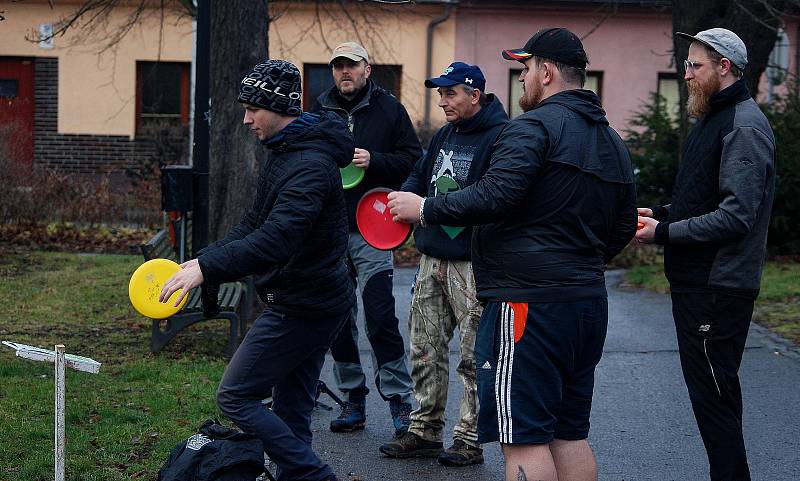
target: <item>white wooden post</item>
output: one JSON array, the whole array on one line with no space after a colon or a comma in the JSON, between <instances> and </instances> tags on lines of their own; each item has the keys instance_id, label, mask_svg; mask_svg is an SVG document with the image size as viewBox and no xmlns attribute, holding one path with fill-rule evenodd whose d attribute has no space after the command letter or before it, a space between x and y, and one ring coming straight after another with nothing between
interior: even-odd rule
<instances>
[{"instance_id":1,"label":"white wooden post","mask_svg":"<svg viewBox=\"0 0 800 481\"><path fill-rule=\"evenodd\" d=\"M56 353L55 360L55 481L64 481L65 475L64 463L65 463L65 345L55 345L55 352Z\"/></svg>"},{"instance_id":2,"label":"white wooden post","mask_svg":"<svg viewBox=\"0 0 800 481\"><path fill-rule=\"evenodd\" d=\"M55 481L64 481L65 477L65 366L76 370L98 374L101 363L89 358L69 354L65 354L65 345L55 345L55 350L51 351L36 347L7 341L2 341L3 344L15 350L18 357L38 361L51 362L55 364L55 426L54 430L55 476Z\"/></svg>"}]
</instances>

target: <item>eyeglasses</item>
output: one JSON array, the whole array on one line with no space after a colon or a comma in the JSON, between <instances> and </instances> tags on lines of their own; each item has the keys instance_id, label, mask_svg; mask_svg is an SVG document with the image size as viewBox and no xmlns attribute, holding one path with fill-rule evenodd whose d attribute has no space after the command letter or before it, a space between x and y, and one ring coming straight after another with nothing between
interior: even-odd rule
<instances>
[{"instance_id":1,"label":"eyeglasses","mask_svg":"<svg viewBox=\"0 0 800 481\"><path fill-rule=\"evenodd\" d=\"M703 65L704 65L704 62L700 62L686 59L685 61L684 59L684 68L686 72L693 71L694 71ZM717 61L711 60L709 58L708 62L714 63L718 63Z\"/></svg>"}]
</instances>

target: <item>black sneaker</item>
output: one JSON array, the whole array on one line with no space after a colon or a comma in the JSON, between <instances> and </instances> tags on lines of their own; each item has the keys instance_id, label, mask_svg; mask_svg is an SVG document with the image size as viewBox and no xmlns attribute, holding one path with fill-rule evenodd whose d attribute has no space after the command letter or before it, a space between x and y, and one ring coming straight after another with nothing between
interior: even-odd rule
<instances>
[{"instance_id":1,"label":"black sneaker","mask_svg":"<svg viewBox=\"0 0 800 481\"><path fill-rule=\"evenodd\" d=\"M410 414L412 410L411 404L392 399L390 402L390 409L393 425L395 429L395 437L399 437L406 432L407 432L410 425Z\"/></svg>"},{"instance_id":2,"label":"black sneaker","mask_svg":"<svg viewBox=\"0 0 800 481\"><path fill-rule=\"evenodd\" d=\"M425 440L419 436L411 432L405 432L395 439L379 447L379 449L382 453L390 457L395 458L428 457L436 457L440 454L443 444L440 442L434 442Z\"/></svg>"},{"instance_id":3,"label":"black sneaker","mask_svg":"<svg viewBox=\"0 0 800 481\"><path fill-rule=\"evenodd\" d=\"M444 466L466 466L476 464L483 464L484 460L481 448L472 446L459 439L455 439L453 445L442 452L438 457L438 462Z\"/></svg>"},{"instance_id":4,"label":"black sneaker","mask_svg":"<svg viewBox=\"0 0 800 481\"><path fill-rule=\"evenodd\" d=\"M331 432L351 432L357 430L364 429L366 420L365 415L365 400L361 401L346 401L339 416L329 424Z\"/></svg>"}]
</instances>

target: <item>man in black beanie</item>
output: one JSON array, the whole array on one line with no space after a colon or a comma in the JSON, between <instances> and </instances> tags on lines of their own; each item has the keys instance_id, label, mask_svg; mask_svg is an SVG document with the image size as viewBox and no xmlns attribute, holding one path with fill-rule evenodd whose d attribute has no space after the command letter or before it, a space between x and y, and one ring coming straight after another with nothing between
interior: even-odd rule
<instances>
[{"instance_id":1,"label":"man in black beanie","mask_svg":"<svg viewBox=\"0 0 800 481\"><path fill-rule=\"evenodd\" d=\"M316 456L311 447L310 415L314 406L316 386L327 350L356 301L344 258L348 240L348 224L339 168L348 165L352 158L353 140L344 122L335 114L302 113L300 74L293 64L279 60L269 60L255 66L240 83L238 100L245 108L244 123L272 151L262 168L254 204L225 238L206 247L197 258L181 265L182 270L165 283L161 297L163 303L178 289L183 289L181 297L200 284L213 286L254 274L256 289L268 308L256 320L229 363L217 392L219 409L243 431L257 435L270 458L278 466L277 480L337 480L330 467ZM272 410L265 409L260 400L273 394Z\"/></svg>"}]
</instances>

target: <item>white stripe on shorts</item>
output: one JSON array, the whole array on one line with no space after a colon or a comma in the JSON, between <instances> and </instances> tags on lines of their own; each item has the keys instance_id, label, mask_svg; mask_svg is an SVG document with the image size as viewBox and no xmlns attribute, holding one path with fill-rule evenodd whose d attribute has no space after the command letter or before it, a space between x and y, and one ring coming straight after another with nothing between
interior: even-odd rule
<instances>
[{"instance_id":1,"label":"white stripe on shorts","mask_svg":"<svg viewBox=\"0 0 800 481\"><path fill-rule=\"evenodd\" d=\"M495 394L497 409L499 436L501 443L513 443L513 422L511 410L511 384L513 368L514 346L514 312L508 303L502 303L500 319L501 325L500 345L495 382Z\"/></svg>"}]
</instances>

